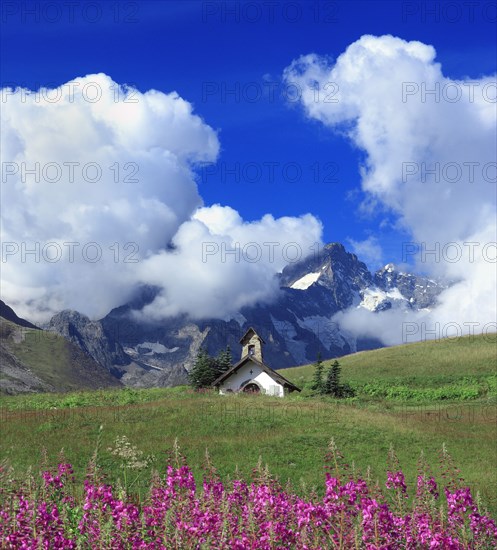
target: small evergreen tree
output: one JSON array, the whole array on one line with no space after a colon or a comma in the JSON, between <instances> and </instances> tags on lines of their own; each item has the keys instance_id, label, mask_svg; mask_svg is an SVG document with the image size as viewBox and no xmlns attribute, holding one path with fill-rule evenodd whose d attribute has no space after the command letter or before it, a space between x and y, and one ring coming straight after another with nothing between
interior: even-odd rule
<instances>
[{"instance_id":1,"label":"small evergreen tree","mask_svg":"<svg viewBox=\"0 0 497 550\"><path fill-rule=\"evenodd\" d=\"M213 382L222 374L232 367L232 356L230 347L228 346L223 350L214 358L209 355L205 349L201 348L198 353L194 364L188 375L190 384L196 389L205 388L210 387Z\"/></svg>"},{"instance_id":2,"label":"small evergreen tree","mask_svg":"<svg viewBox=\"0 0 497 550\"><path fill-rule=\"evenodd\" d=\"M191 385L196 389L209 387L216 378L217 378L215 370L213 368L213 361L205 349L201 348L198 352L195 362L189 373L189 380Z\"/></svg>"},{"instance_id":3,"label":"small evergreen tree","mask_svg":"<svg viewBox=\"0 0 497 550\"><path fill-rule=\"evenodd\" d=\"M325 385L325 393L334 397L341 397L342 394L340 380L341 368L339 363L336 359L328 370Z\"/></svg>"},{"instance_id":4,"label":"small evergreen tree","mask_svg":"<svg viewBox=\"0 0 497 550\"><path fill-rule=\"evenodd\" d=\"M340 396L345 398L346 397L354 397L355 395L355 391L352 386L349 385L351 384L345 383L340 386Z\"/></svg>"},{"instance_id":5,"label":"small evergreen tree","mask_svg":"<svg viewBox=\"0 0 497 550\"><path fill-rule=\"evenodd\" d=\"M232 364L232 355L231 350L228 344L225 349L220 352L217 356L214 361L214 368L216 372L216 378L231 368Z\"/></svg>"},{"instance_id":6,"label":"small evergreen tree","mask_svg":"<svg viewBox=\"0 0 497 550\"><path fill-rule=\"evenodd\" d=\"M318 352L317 358L314 367L315 367L313 379L313 383L311 388L315 393L319 395L325 393L325 382L323 378L324 370L324 366L322 361L320 352Z\"/></svg>"}]
</instances>

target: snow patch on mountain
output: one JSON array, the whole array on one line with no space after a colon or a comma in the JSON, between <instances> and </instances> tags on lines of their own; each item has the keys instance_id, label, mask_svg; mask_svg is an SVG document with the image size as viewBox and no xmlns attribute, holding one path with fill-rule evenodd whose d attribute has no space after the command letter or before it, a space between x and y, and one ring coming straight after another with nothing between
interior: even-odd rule
<instances>
[{"instance_id":1,"label":"snow patch on mountain","mask_svg":"<svg viewBox=\"0 0 497 550\"><path fill-rule=\"evenodd\" d=\"M320 278L321 272L312 272L314 273L309 273L305 275L296 281L292 284L291 284L290 288L301 290L306 290Z\"/></svg>"},{"instance_id":2,"label":"snow patch on mountain","mask_svg":"<svg viewBox=\"0 0 497 550\"><path fill-rule=\"evenodd\" d=\"M144 342L135 346L134 350L141 355L148 355L159 354L174 353L180 348L178 347L169 348L162 344L158 342L152 343L154 342Z\"/></svg>"},{"instance_id":3,"label":"snow patch on mountain","mask_svg":"<svg viewBox=\"0 0 497 550\"><path fill-rule=\"evenodd\" d=\"M361 307L375 312L379 305L386 300L386 293L378 289L366 289L363 293L363 298L358 307Z\"/></svg>"},{"instance_id":4,"label":"snow patch on mountain","mask_svg":"<svg viewBox=\"0 0 497 550\"><path fill-rule=\"evenodd\" d=\"M401 293L398 288L393 288L386 292L375 287L373 288L368 288L363 291L363 297L358 306L372 311L377 311L380 306L392 300L397 301L406 301L406 298Z\"/></svg>"}]
</instances>

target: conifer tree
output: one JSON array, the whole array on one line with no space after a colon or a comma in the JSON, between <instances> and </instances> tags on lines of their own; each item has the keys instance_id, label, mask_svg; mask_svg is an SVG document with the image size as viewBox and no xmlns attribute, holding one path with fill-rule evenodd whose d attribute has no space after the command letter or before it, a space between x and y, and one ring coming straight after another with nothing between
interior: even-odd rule
<instances>
[{"instance_id":1,"label":"conifer tree","mask_svg":"<svg viewBox=\"0 0 497 550\"><path fill-rule=\"evenodd\" d=\"M188 375L190 384L196 389L205 388L210 387L213 382L222 374L232 367L232 356L230 347L228 346L223 350L214 358L210 356L203 347L199 350L194 364Z\"/></svg>"},{"instance_id":2,"label":"conifer tree","mask_svg":"<svg viewBox=\"0 0 497 550\"><path fill-rule=\"evenodd\" d=\"M319 395L324 393L325 389L325 382L323 378L324 370L324 366L322 361L320 352L318 352L317 358L314 367L315 367L313 380L312 389L315 393Z\"/></svg>"},{"instance_id":3,"label":"conifer tree","mask_svg":"<svg viewBox=\"0 0 497 550\"><path fill-rule=\"evenodd\" d=\"M334 397L341 397L342 392L341 391L340 379L341 369L339 362L335 360L329 369L327 375L325 385L325 393Z\"/></svg>"},{"instance_id":4,"label":"conifer tree","mask_svg":"<svg viewBox=\"0 0 497 550\"><path fill-rule=\"evenodd\" d=\"M210 357L205 349L201 348L198 352L195 362L189 373L189 380L191 385L196 389L209 387L216 378L216 374L213 368L213 362L211 357Z\"/></svg>"},{"instance_id":5,"label":"conifer tree","mask_svg":"<svg viewBox=\"0 0 497 550\"><path fill-rule=\"evenodd\" d=\"M220 375L224 373L232 367L232 355L231 350L228 344L225 349L221 350L213 362L213 366L215 371L216 376L215 378L219 377Z\"/></svg>"}]
</instances>

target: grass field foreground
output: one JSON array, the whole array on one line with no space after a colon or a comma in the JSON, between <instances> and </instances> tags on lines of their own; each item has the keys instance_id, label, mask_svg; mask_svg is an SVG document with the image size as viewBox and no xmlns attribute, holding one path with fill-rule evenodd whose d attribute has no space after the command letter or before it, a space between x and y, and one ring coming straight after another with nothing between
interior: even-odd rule
<instances>
[{"instance_id":1,"label":"grass field foreground","mask_svg":"<svg viewBox=\"0 0 497 550\"><path fill-rule=\"evenodd\" d=\"M410 493L414 490L419 458L422 452L440 484L439 459L443 444L449 450L465 481L493 517L497 517L497 471L496 467L497 405L491 388L479 396L467 399L416 400L382 397L359 392L355 398L347 400L309 397L309 390L280 399L262 396L219 396L212 392L194 393L186 387L144 390L132 389L6 397L1 398L1 459L20 477L30 468L38 470L43 453L47 464L56 464L62 448L66 461L73 463L77 481L81 485L89 461L99 440L99 462L112 484L122 482L125 467L114 451L118 440L124 436L142 457L149 457L146 468L131 473L136 479L132 487L139 495L147 491L152 470L164 464L164 453L178 440L197 480L203 475L202 464L207 449L222 478L241 476L248 480L259 458L284 485L288 480L298 493L303 495L315 488L323 490L323 460L332 437L353 470L382 484L386 481L386 461L391 445L396 450ZM397 384L429 390L452 384L461 384L468 375L482 381L494 376L494 343L479 339L473 348L473 342L424 343L363 353L341 359L343 380L356 385L379 383L387 385L393 377ZM312 378L312 365L283 371L290 380L305 387Z\"/></svg>"}]
</instances>

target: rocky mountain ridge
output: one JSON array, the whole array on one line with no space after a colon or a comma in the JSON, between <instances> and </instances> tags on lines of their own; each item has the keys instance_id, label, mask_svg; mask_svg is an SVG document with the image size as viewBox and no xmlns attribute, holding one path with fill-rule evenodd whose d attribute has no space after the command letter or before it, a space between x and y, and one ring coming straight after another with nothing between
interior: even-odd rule
<instances>
[{"instance_id":1,"label":"rocky mountain ridge","mask_svg":"<svg viewBox=\"0 0 497 550\"><path fill-rule=\"evenodd\" d=\"M271 304L259 304L243 308L229 320L211 319L193 320L184 315L167 318L160 322L145 321L138 313L157 296L158 290L152 287L142 287L130 303L114 309L100 321L92 321L78 312L64 311L53 317L48 326L49 330L60 334L78 346L125 385L138 387L178 385L187 382L187 371L191 366L200 347L205 347L212 355L229 344L236 360L240 352L239 339L249 326L253 326L266 341L264 360L275 369L313 362L319 352L326 359L366 349L382 347L380 340L354 338L340 327L333 319L334 315L349 308L364 308L376 313L393 308L417 310L431 307L446 285L430 279L399 271L390 263L372 275L364 263L338 243L332 243L325 246L317 253L301 261L287 266L279 276L280 293Z\"/></svg>"}]
</instances>

